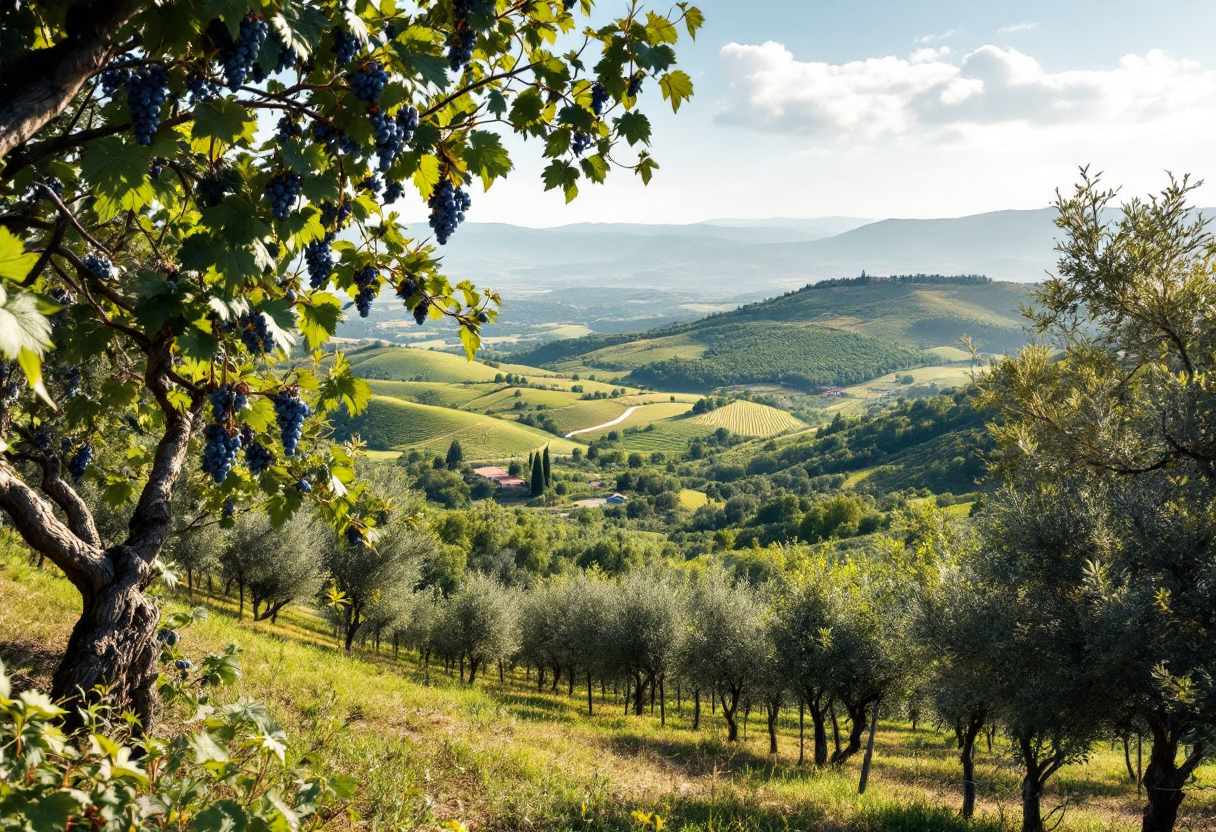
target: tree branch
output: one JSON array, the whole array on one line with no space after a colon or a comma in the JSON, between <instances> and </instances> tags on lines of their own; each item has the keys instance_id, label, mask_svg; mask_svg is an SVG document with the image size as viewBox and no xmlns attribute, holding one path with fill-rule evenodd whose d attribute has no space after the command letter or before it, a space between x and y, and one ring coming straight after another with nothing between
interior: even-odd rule
<instances>
[{"instance_id":1,"label":"tree branch","mask_svg":"<svg viewBox=\"0 0 1216 832\"><path fill-rule=\"evenodd\" d=\"M84 542L99 549L103 548L103 544L90 509L76 491L62 479L60 472L59 457L53 454L39 454L23 453L11 455L13 459L25 461L38 465L43 475L40 489L62 509L68 518L68 526L73 533Z\"/></svg>"},{"instance_id":2,"label":"tree branch","mask_svg":"<svg viewBox=\"0 0 1216 832\"><path fill-rule=\"evenodd\" d=\"M114 39L119 29L145 6L138 0L79 0L68 8L65 17L68 36L52 47L32 51L7 64L0 78L0 160L25 143L49 122L64 111L86 81L102 69L110 57Z\"/></svg>"},{"instance_id":3,"label":"tree branch","mask_svg":"<svg viewBox=\"0 0 1216 832\"><path fill-rule=\"evenodd\" d=\"M0 505L24 540L36 551L46 555L86 597L114 578L113 567L99 547L91 545L76 535L57 518L51 505L24 482L8 461L0 458Z\"/></svg>"},{"instance_id":4,"label":"tree branch","mask_svg":"<svg viewBox=\"0 0 1216 832\"><path fill-rule=\"evenodd\" d=\"M194 422L205 401L203 395L193 394L190 409L185 412L176 408L168 397L174 386L171 376L172 359L171 338L162 334L150 348L145 383L160 406L166 422L165 432L157 447L151 472L129 523L126 545L132 548L145 561L150 562L156 558L172 528L172 513L171 502L173 489L180 475L193 431Z\"/></svg>"}]
</instances>

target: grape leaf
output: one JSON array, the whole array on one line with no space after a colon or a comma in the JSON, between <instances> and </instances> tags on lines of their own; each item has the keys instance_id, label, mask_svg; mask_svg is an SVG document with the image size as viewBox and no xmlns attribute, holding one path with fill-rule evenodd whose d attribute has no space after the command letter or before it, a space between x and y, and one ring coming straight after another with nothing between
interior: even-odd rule
<instances>
[{"instance_id":1,"label":"grape leaf","mask_svg":"<svg viewBox=\"0 0 1216 832\"><path fill-rule=\"evenodd\" d=\"M11 233L5 227L0 227L0 277L17 282L22 282L38 260L38 255L34 253L27 253L21 240Z\"/></svg>"}]
</instances>

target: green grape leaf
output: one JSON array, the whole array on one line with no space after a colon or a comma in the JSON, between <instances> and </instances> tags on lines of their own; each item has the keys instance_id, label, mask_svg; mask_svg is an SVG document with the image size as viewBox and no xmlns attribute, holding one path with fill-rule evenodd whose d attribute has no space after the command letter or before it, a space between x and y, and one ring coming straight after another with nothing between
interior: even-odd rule
<instances>
[{"instance_id":1,"label":"green grape leaf","mask_svg":"<svg viewBox=\"0 0 1216 832\"><path fill-rule=\"evenodd\" d=\"M651 133L651 125L649 119L643 113L627 112L614 121L619 135L625 139L632 146L640 143L649 144Z\"/></svg>"},{"instance_id":2,"label":"green grape leaf","mask_svg":"<svg viewBox=\"0 0 1216 832\"><path fill-rule=\"evenodd\" d=\"M660 76L659 82L664 98L670 100L674 112L678 112L682 102L693 95L693 81L684 71L676 70Z\"/></svg>"},{"instance_id":3,"label":"green grape leaf","mask_svg":"<svg viewBox=\"0 0 1216 832\"><path fill-rule=\"evenodd\" d=\"M513 167L509 154L502 144L498 135L487 131L472 131L469 136L468 145L463 156L469 169L480 177L484 187L487 191L496 179L507 175Z\"/></svg>"},{"instance_id":4,"label":"green grape leaf","mask_svg":"<svg viewBox=\"0 0 1216 832\"><path fill-rule=\"evenodd\" d=\"M576 197L578 192L577 181L579 174L578 170L568 162L560 160L556 160L544 169L542 177L546 190L560 188L564 191L567 204Z\"/></svg>"},{"instance_id":5,"label":"green grape leaf","mask_svg":"<svg viewBox=\"0 0 1216 832\"><path fill-rule=\"evenodd\" d=\"M468 326L462 326L460 329L460 338L468 359L473 360L481 343L481 339L479 333L474 327Z\"/></svg>"},{"instance_id":6,"label":"green grape leaf","mask_svg":"<svg viewBox=\"0 0 1216 832\"><path fill-rule=\"evenodd\" d=\"M31 252L26 252L22 241L5 228L0 226L0 277L18 283L24 280L38 260L38 254Z\"/></svg>"},{"instance_id":7,"label":"green grape leaf","mask_svg":"<svg viewBox=\"0 0 1216 832\"><path fill-rule=\"evenodd\" d=\"M106 222L123 212L142 209L153 201L155 194L148 175L152 156L150 150L133 142L129 144L117 137L107 137L88 144L81 155L81 174L92 186L95 198L93 205L100 221Z\"/></svg>"},{"instance_id":8,"label":"green grape leaf","mask_svg":"<svg viewBox=\"0 0 1216 832\"><path fill-rule=\"evenodd\" d=\"M192 137L196 140L214 139L228 145L236 144L240 140L252 141L257 125L256 120L248 109L235 101L227 98L219 98L212 101L202 102L195 107Z\"/></svg>"}]
</instances>

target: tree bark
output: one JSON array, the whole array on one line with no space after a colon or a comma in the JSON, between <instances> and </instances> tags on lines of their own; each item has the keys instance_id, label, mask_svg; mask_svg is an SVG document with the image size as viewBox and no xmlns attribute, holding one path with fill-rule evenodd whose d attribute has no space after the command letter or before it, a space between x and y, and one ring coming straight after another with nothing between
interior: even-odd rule
<instances>
[{"instance_id":1,"label":"tree bark","mask_svg":"<svg viewBox=\"0 0 1216 832\"><path fill-rule=\"evenodd\" d=\"M960 757L963 773L963 790L962 817L966 819L973 817L976 798L976 790L974 756L975 741L983 727L987 716L987 709L978 709L971 712L966 726L958 726Z\"/></svg>"},{"instance_id":2,"label":"tree bark","mask_svg":"<svg viewBox=\"0 0 1216 832\"><path fill-rule=\"evenodd\" d=\"M738 726L736 718L735 718L740 696L740 692L738 689L730 688L730 699L729 705L726 696L727 691L723 690L721 694L723 709L723 714L728 726L728 742L733 742L738 741Z\"/></svg>"},{"instance_id":3,"label":"tree bark","mask_svg":"<svg viewBox=\"0 0 1216 832\"><path fill-rule=\"evenodd\" d=\"M1159 724L1152 726L1153 742L1150 749L1149 764L1144 771L1143 780L1147 798L1142 817L1142 832L1172 832L1176 823L1178 811L1185 796L1184 788L1195 768L1206 757L1206 748L1202 742L1192 747L1183 764L1176 765L1179 743L1175 734L1166 727Z\"/></svg>"},{"instance_id":4,"label":"tree bark","mask_svg":"<svg viewBox=\"0 0 1216 832\"><path fill-rule=\"evenodd\" d=\"M843 750L838 747L831 760L832 764L840 764L861 749L862 737L865 731L867 708L874 700L862 700L856 703L844 702L845 707L850 720L850 729L846 745Z\"/></svg>"},{"instance_id":5,"label":"tree bark","mask_svg":"<svg viewBox=\"0 0 1216 832\"><path fill-rule=\"evenodd\" d=\"M157 607L142 591L151 578L151 567L139 557L120 551L114 553L115 575L113 581L84 595L82 613L72 632L64 657L53 675L51 697L71 703L79 702L80 690L87 696L96 685L104 685L109 696L122 707L129 708L138 717L143 728L148 731L153 724L155 708L159 701L156 686L159 646L156 636L159 613ZM74 707L69 703L68 726L77 727L79 720Z\"/></svg>"},{"instance_id":6,"label":"tree bark","mask_svg":"<svg viewBox=\"0 0 1216 832\"><path fill-rule=\"evenodd\" d=\"M659 697L660 721L661 727L665 727L665 684L664 677L660 675L658 683Z\"/></svg>"},{"instance_id":7,"label":"tree bark","mask_svg":"<svg viewBox=\"0 0 1216 832\"><path fill-rule=\"evenodd\" d=\"M778 754L777 735L777 723L780 707L780 703L779 699L768 698L765 703L767 714L767 724L770 743L769 753L772 755Z\"/></svg>"},{"instance_id":8,"label":"tree bark","mask_svg":"<svg viewBox=\"0 0 1216 832\"><path fill-rule=\"evenodd\" d=\"M701 697L700 690L696 689L694 692L694 709L692 730L699 730L699 726L701 714Z\"/></svg>"},{"instance_id":9,"label":"tree bark","mask_svg":"<svg viewBox=\"0 0 1216 832\"><path fill-rule=\"evenodd\" d=\"M589 670L586 675L587 681L587 695L588 715L593 716L593 696L592 675Z\"/></svg>"},{"instance_id":10,"label":"tree bark","mask_svg":"<svg viewBox=\"0 0 1216 832\"><path fill-rule=\"evenodd\" d=\"M477 668L480 660L475 658L471 658L468 676L468 685L473 686L475 682Z\"/></svg>"},{"instance_id":11,"label":"tree bark","mask_svg":"<svg viewBox=\"0 0 1216 832\"><path fill-rule=\"evenodd\" d=\"M0 160L32 138L42 127L63 112L85 83L108 63L115 46L113 41L120 28L144 6L139 0L93 0L73 3L65 14L66 38L48 48L35 50L9 61L0 75Z\"/></svg>"}]
</instances>

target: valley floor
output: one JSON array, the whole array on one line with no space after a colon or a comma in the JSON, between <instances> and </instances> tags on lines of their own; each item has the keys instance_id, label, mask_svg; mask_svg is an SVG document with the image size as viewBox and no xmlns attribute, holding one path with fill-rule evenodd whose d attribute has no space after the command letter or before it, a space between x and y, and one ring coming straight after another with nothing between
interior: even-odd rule
<instances>
[{"instance_id":1,"label":"valley floor","mask_svg":"<svg viewBox=\"0 0 1216 832\"><path fill-rule=\"evenodd\" d=\"M671 830L820 830L841 832L943 832L1015 828L1019 818L1016 766L999 739L993 753L980 753L980 818L968 825L956 818L959 772L951 736L930 726L881 721L868 794L856 796L859 759L834 770L798 766L797 711L789 710L780 722L780 754L770 757L762 716L753 712L743 743L726 744L723 722L704 705L701 731L690 730L692 709L686 697L679 706L670 690L665 728L657 715L624 716L622 697L594 688L594 716L587 717L586 688L539 693L519 670L500 682L494 673L469 689L434 664L426 674L412 656L394 659L391 650L366 648L343 656L323 621L299 607L281 616L277 625L238 620L230 600L200 592L190 599L184 591L164 600L169 611L204 603L213 614L184 633L187 650L198 657L234 642L243 648L241 694L265 701L286 728L295 750L313 749L337 719L347 727L317 749L327 765L355 776L361 785L352 813L331 820L334 829L432 829L446 820L458 820L475 830L630 829L633 809L658 813ZM45 686L79 608L73 588L50 570L32 569L19 552L0 556L0 657L21 686ZM1061 832L1139 829L1136 787L1128 782L1120 748L1102 745L1087 765L1067 767L1057 778L1044 810L1066 802ZM1179 831L1216 829L1216 767L1204 767L1184 803Z\"/></svg>"}]
</instances>

